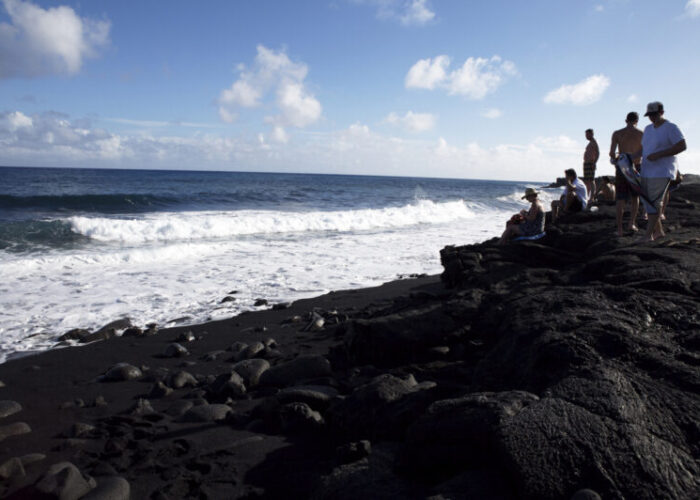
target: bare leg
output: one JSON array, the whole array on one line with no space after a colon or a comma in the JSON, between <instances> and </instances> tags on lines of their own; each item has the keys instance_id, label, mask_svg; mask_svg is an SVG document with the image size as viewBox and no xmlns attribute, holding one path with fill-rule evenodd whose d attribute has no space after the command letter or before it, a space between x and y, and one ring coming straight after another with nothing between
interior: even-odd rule
<instances>
[{"instance_id":1,"label":"bare leg","mask_svg":"<svg viewBox=\"0 0 700 500\"><path fill-rule=\"evenodd\" d=\"M631 209L630 210L630 222L629 229L635 232L639 230L636 224L636 220L639 208L639 196L632 196L630 200Z\"/></svg>"},{"instance_id":2,"label":"bare leg","mask_svg":"<svg viewBox=\"0 0 700 500\"><path fill-rule=\"evenodd\" d=\"M517 225L513 224L513 225L508 226L502 235L499 241L499 245L505 245L513 237L520 234L520 230Z\"/></svg>"},{"instance_id":3,"label":"bare leg","mask_svg":"<svg viewBox=\"0 0 700 500\"><path fill-rule=\"evenodd\" d=\"M616 213L617 231L617 235L621 237L623 236L623 220L625 204L626 202L623 200L618 200L616 204Z\"/></svg>"},{"instance_id":4,"label":"bare leg","mask_svg":"<svg viewBox=\"0 0 700 500\"><path fill-rule=\"evenodd\" d=\"M663 199L661 210L661 213L660 220L666 220L665 214L665 210L668 203L670 199L670 190L667 189Z\"/></svg>"},{"instance_id":5,"label":"bare leg","mask_svg":"<svg viewBox=\"0 0 700 500\"><path fill-rule=\"evenodd\" d=\"M665 236L661 222L660 217L660 213L655 214L648 214L648 224L646 233L645 238L648 241L654 241L654 240Z\"/></svg>"}]
</instances>

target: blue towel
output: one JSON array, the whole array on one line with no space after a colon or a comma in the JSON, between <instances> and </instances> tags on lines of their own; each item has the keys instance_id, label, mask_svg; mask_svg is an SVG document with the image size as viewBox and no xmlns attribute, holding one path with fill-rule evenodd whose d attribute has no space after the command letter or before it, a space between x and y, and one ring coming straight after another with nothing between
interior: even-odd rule
<instances>
[{"instance_id":1,"label":"blue towel","mask_svg":"<svg viewBox=\"0 0 700 500\"><path fill-rule=\"evenodd\" d=\"M543 232L541 233L529 236L522 236L512 239L512 241L518 241L529 240L527 241L533 240L537 240L545 236L547 232Z\"/></svg>"}]
</instances>

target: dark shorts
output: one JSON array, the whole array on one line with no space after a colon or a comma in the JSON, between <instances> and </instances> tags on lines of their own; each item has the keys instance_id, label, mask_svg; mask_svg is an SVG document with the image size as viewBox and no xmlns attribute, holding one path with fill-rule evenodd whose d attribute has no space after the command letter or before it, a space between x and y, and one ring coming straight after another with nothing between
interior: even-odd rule
<instances>
[{"instance_id":1,"label":"dark shorts","mask_svg":"<svg viewBox=\"0 0 700 500\"><path fill-rule=\"evenodd\" d=\"M584 163L583 166L583 180L586 180L591 181L595 179L596 164L594 163Z\"/></svg>"},{"instance_id":2,"label":"dark shorts","mask_svg":"<svg viewBox=\"0 0 700 500\"><path fill-rule=\"evenodd\" d=\"M615 183L616 192L615 195L615 201L627 201L634 197L638 196L631 188L625 177L620 172L618 168L616 168ZM639 171L639 167L635 166L635 170Z\"/></svg>"},{"instance_id":3,"label":"dark shorts","mask_svg":"<svg viewBox=\"0 0 700 500\"><path fill-rule=\"evenodd\" d=\"M574 197L572 201L570 206L566 206L566 198L564 201L564 208L566 212L570 213L574 213L579 212L583 210L583 206L581 201L578 197Z\"/></svg>"}]
</instances>

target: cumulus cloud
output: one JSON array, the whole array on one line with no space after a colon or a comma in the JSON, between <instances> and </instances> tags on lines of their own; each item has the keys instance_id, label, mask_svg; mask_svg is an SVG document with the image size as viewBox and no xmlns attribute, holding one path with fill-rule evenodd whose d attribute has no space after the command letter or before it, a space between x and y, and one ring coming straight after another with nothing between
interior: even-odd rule
<instances>
[{"instance_id":1,"label":"cumulus cloud","mask_svg":"<svg viewBox=\"0 0 700 500\"><path fill-rule=\"evenodd\" d=\"M436 117L429 113L415 113L409 110L403 117L393 112L388 115L385 119L386 122L395 125L400 126L411 132L421 132L431 130L436 125Z\"/></svg>"},{"instance_id":2,"label":"cumulus cloud","mask_svg":"<svg viewBox=\"0 0 700 500\"><path fill-rule=\"evenodd\" d=\"M501 110L496 108L492 108L485 110L482 114L483 117L490 119L495 119L500 118L503 114Z\"/></svg>"},{"instance_id":3,"label":"cumulus cloud","mask_svg":"<svg viewBox=\"0 0 700 500\"><path fill-rule=\"evenodd\" d=\"M591 76L575 84L566 84L547 93L544 99L544 103L583 105L589 105L599 100L610 84L609 78L604 75L600 74Z\"/></svg>"},{"instance_id":4,"label":"cumulus cloud","mask_svg":"<svg viewBox=\"0 0 700 500\"><path fill-rule=\"evenodd\" d=\"M420 60L410 68L405 78L405 84L406 88L434 89L441 88L451 95L462 95L470 99L479 100L492 93L510 77L518 74L515 64L510 61L503 61L500 56L496 55L490 58L480 58L470 57L458 68L448 73L450 58L443 54L433 59L429 58Z\"/></svg>"},{"instance_id":5,"label":"cumulus cloud","mask_svg":"<svg viewBox=\"0 0 700 500\"><path fill-rule=\"evenodd\" d=\"M388 19L400 22L403 26L421 26L425 25L434 19L436 15L431 6L429 0L350 0L356 4L363 4L373 6L376 10L378 19Z\"/></svg>"},{"instance_id":6,"label":"cumulus cloud","mask_svg":"<svg viewBox=\"0 0 700 500\"><path fill-rule=\"evenodd\" d=\"M72 8L65 6L44 9L32 3L19 0L2 0L2 4L10 19L10 23L0 23L0 78L17 77L34 77L55 74L71 75L79 72L86 58L96 57L100 49L109 43L110 22L79 17Z\"/></svg>"},{"instance_id":7,"label":"cumulus cloud","mask_svg":"<svg viewBox=\"0 0 700 500\"><path fill-rule=\"evenodd\" d=\"M686 13L692 17L699 17L700 15L700 0L688 0L688 1L685 8L686 12Z\"/></svg>"},{"instance_id":8,"label":"cumulus cloud","mask_svg":"<svg viewBox=\"0 0 700 500\"><path fill-rule=\"evenodd\" d=\"M265 117L265 121L278 128L277 133L273 128L273 136L282 137L279 131L288 126L302 128L316 122L322 114L322 105L306 88L305 80L309 70L306 64L292 61L284 51L276 51L259 44L254 64L249 68L244 65L239 66L239 77L231 86L221 92L218 101L220 118L226 122L234 121L241 109L258 107L263 104L273 104L279 114Z\"/></svg>"},{"instance_id":9,"label":"cumulus cloud","mask_svg":"<svg viewBox=\"0 0 700 500\"><path fill-rule=\"evenodd\" d=\"M445 55L441 55L433 59L429 58L420 60L413 65L409 70L405 78L405 84L406 88L416 88L432 90L447 79L447 69L450 64L450 58Z\"/></svg>"},{"instance_id":10,"label":"cumulus cloud","mask_svg":"<svg viewBox=\"0 0 700 500\"><path fill-rule=\"evenodd\" d=\"M632 94L628 96L627 101L627 102L631 103L635 103L639 100L637 95L636 94Z\"/></svg>"}]
</instances>

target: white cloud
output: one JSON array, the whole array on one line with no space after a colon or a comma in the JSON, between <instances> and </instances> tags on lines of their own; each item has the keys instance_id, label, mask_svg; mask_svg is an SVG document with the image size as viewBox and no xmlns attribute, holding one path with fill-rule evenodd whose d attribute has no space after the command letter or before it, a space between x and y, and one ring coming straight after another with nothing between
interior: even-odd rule
<instances>
[{"instance_id":1,"label":"white cloud","mask_svg":"<svg viewBox=\"0 0 700 500\"><path fill-rule=\"evenodd\" d=\"M238 65L239 77L231 86L221 92L218 101L220 118L226 122L233 122L242 108L254 108L266 103L272 106L274 97L274 105L280 114L265 117L265 121L276 127L305 127L317 121L323 112L320 102L306 89L305 80L309 70L306 64L290 60L285 51L275 51L258 44L256 57L252 68L248 68L244 65ZM273 136L281 137L280 133L273 130Z\"/></svg>"},{"instance_id":2,"label":"white cloud","mask_svg":"<svg viewBox=\"0 0 700 500\"><path fill-rule=\"evenodd\" d=\"M685 8L687 14L691 16L692 17L696 17L700 16L700 0L688 0L688 1Z\"/></svg>"},{"instance_id":3,"label":"white cloud","mask_svg":"<svg viewBox=\"0 0 700 500\"><path fill-rule=\"evenodd\" d=\"M110 22L106 21L99 21L79 17L72 8L65 6L44 9L31 3L18 0L1 0L10 19L10 23L0 23L0 78L15 77L32 77L55 74L65 74L70 75L79 72L85 59L97 56L99 49L107 45L109 41Z\"/></svg>"},{"instance_id":4,"label":"white cloud","mask_svg":"<svg viewBox=\"0 0 700 500\"><path fill-rule=\"evenodd\" d=\"M638 102L638 97L636 94L632 94L628 96L627 101L627 102L631 103L635 103Z\"/></svg>"},{"instance_id":5,"label":"white cloud","mask_svg":"<svg viewBox=\"0 0 700 500\"><path fill-rule=\"evenodd\" d=\"M383 19L388 19L400 22L403 26L422 26L428 23L434 19L436 15L431 6L429 0L350 0L356 4L365 4L376 8L378 18Z\"/></svg>"},{"instance_id":6,"label":"white cloud","mask_svg":"<svg viewBox=\"0 0 700 500\"><path fill-rule=\"evenodd\" d=\"M403 117L393 112L388 115L385 119L386 123L403 127L409 131L414 132L421 132L433 129L436 123L436 117L429 113L415 113L409 110Z\"/></svg>"},{"instance_id":7,"label":"white cloud","mask_svg":"<svg viewBox=\"0 0 700 500\"><path fill-rule=\"evenodd\" d=\"M578 83L569 85L563 85L556 89L549 92L544 98L545 103L563 104L584 105L592 104L600 99L610 84L609 78L604 75L600 74L591 76Z\"/></svg>"},{"instance_id":8,"label":"white cloud","mask_svg":"<svg viewBox=\"0 0 700 500\"><path fill-rule=\"evenodd\" d=\"M27 128L31 128L33 124L32 118L25 115L22 112L17 111L8 113L0 117L0 128L8 131L9 132L15 132L20 129Z\"/></svg>"},{"instance_id":9,"label":"white cloud","mask_svg":"<svg viewBox=\"0 0 700 500\"><path fill-rule=\"evenodd\" d=\"M595 12L603 12L605 10L603 5L599 4L594 7Z\"/></svg>"},{"instance_id":10,"label":"white cloud","mask_svg":"<svg viewBox=\"0 0 700 500\"><path fill-rule=\"evenodd\" d=\"M503 61L497 54L489 59L469 57L462 66L448 73L450 58L444 54L433 59L422 59L415 63L409 70L405 79L405 88L420 88L432 90L436 88L446 89L449 95L462 95L471 99L478 100L495 91L508 77L518 74L514 63L510 61Z\"/></svg>"},{"instance_id":11,"label":"white cloud","mask_svg":"<svg viewBox=\"0 0 700 500\"><path fill-rule=\"evenodd\" d=\"M427 0L412 0L405 5L403 12L400 16L401 23L405 25L423 25L434 19L435 13L431 10L427 4Z\"/></svg>"},{"instance_id":12,"label":"white cloud","mask_svg":"<svg viewBox=\"0 0 700 500\"><path fill-rule=\"evenodd\" d=\"M287 133L283 127L279 126L275 126L272 131L272 137L276 142L284 144L288 142L289 138Z\"/></svg>"},{"instance_id":13,"label":"white cloud","mask_svg":"<svg viewBox=\"0 0 700 500\"><path fill-rule=\"evenodd\" d=\"M438 85L447 79L447 75L446 71L450 64L450 58L445 55L441 55L433 59L429 58L420 60L413 65L409 70L405 78L405 84L406 88L419 88L433 90Z\"/></svg>"},{"instance_id":14,"label":"white cloud","mask_svg":"<svg viewBox=\"0 0 700 500\"><path fill-rule=\"evenodd\" d=\"M495 119L500 118L503 114L501 110L496 108L491 108L487 110L485 110L482 114L482 116L489 119Z\"/></svg>"},{"instance_id":15,"label":"white cloud","mask_svg":"<svg viewBox=\"0 0 700 500\"><path fill-rule=\"evenodd\" d=\"M48 113L27 115L18 111L0 112L0 163L21 166L51 166L141 168L146 165L152 168L177 169L236 170L271 172L287 172L334 173L365 175L393 175L540 181L550 182L573 164L578 166L585 142L581 136L580 142L568 136L537 137L519 144L497 144L489 146L477 143L448 142L445 138L425 140L414 137L406 139L379 133L358 122L344 129L327 132L304 132L295 134L294 141L282 142L282 132L273 126L269 137L257 134L231 136L197 133L191 136L155 136L140 129L135 134L117 133L96 127L87 120L77 120L58 113ZM698 155L689 151L683 161L683 172L698 172ZM688 141L692 140L691 129L684 127Z\"/></svg>"},{"instance_id":16,"label":"white cloud","mask_svg":"<svg viewBox=\"0 0 700 500\"><path fill-rule=\"evenodd\" d=\"M313 123L318 120L321 115L321 106L318 100L317 100L305 90L303 84L295 82L285 82L278 87L277 98L277 102L282 113L278 120L285 124L287 124L297 127L304 127Z\"/></svg>"}]
</instances>

